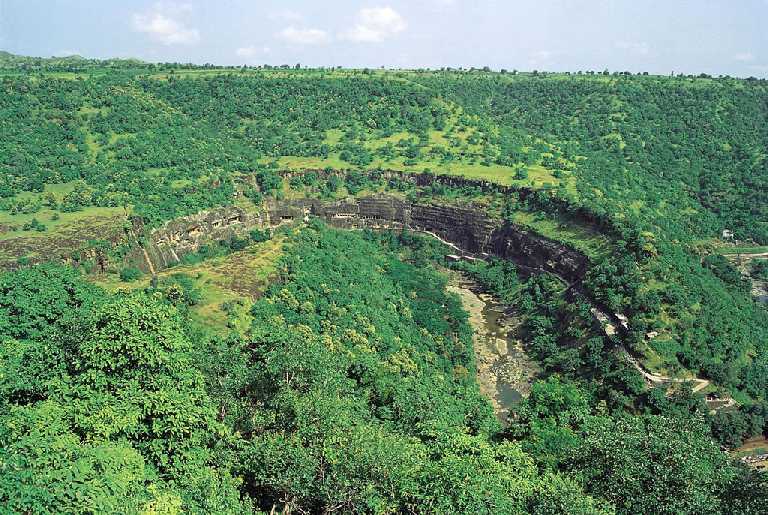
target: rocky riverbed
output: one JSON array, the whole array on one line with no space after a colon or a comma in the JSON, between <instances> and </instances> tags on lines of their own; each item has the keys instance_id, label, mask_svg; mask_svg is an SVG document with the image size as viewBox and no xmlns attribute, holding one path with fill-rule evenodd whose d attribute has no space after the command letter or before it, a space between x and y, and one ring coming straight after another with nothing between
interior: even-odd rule
<instances>
[{"instance_id":1,"label":"rocky riverbed","mask_svg":"<svg viewBox=\"0 0 768 515\"><path fill-rule=\"evenodd\" d=\"M469 313L474 335L474 349L477 361L479 383L481 392L489 398L500 421L505 425L510 410L529 394L531 384L540 370L535 361L524 352L522 341L517 338L520 321L503 305L495 297L486 293L475 283L464 276L456 274L452 279L448 289L460 297L465 310Z\"/></svg>"}]
</instances>

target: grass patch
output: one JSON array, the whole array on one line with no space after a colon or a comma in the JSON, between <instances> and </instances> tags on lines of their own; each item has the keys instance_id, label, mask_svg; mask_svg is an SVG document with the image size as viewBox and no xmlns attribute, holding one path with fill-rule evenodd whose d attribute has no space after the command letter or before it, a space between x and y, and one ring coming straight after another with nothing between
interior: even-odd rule
<instances>
[{"instance_id":1,"label":"grass patch","mask_svg":"<svg viewBox=\"0 0 768 515\"><path fill-rule=\"evenodd\" d=\"M512 216L512 221L517 224L531 229L537 233L554 240L563 242L582 252L592 259L608 256L612 250L610 239L597 230L585 225L578 225L568 220L553 217L540 213L533 213L522 211L515 211Z\"/></svg>"},{"instance_id":2,"label":"grass patch","mask_svg":"<svg viewBox=\"0 0 768 515\"><path fill-rule=\"evenodd\" d=\"M0 211L0 226L6 226L4 231L0 227L0 240L9 240L17 238L46 238L56 234L62 230L69 228L73 225L93 219L106 219L125 218L126 213L123 207L89 207L77 212L63 213L45 208L35 213L13 215L4 211ZM22 230L23 225L31 221L36 219L47 227L46 232L26 231ZM54 220L54 215L58 215L58 219Z\"/></svg>"},{"instance_id":3,"label":"grass patch","mask_svg":"<svg viewBox=\"0 0 768 515\"><path fill-rule=\"evenodd\" d=\"M250 325L250 308L254 300L258 298L269 282L269 278L276 270L276 262L283 253L284 238L276 237L269 241L251 245L244 250L191 265L177 266L158 273L158 279L169 278L176 274L183 274L193 279L195 288L201 292L201 300L190 309L192 319L203 327L217 334L226 334L233 330L242 334L246 332ZM94 282L110 291L143 289L149 287L151 279L148 275L136 282L122 282L116 273L96 277Z\"/></svg>"},{"instance_id":4,"label":"grass patch","mask_svg":"<svg viewBox=\"0 0 768 515\"><path fill-rule=\"evenodd\" d=\"M324 141L324 143L330 146L338 144L341 140L343 136L343 131L339 129L330 129L326 131L326 135Z\"/></svg>"},{"instance_id":5,"label":"grass patch","mask_svg":"<svg viewBox=\"0 0 768 515\"><path fill-rule=\"evenodd\" d=\"M739 247L724 247L717 249L717 252L724 255L743 254L757 254L768 253L768 246L741 246Z\"/></svg>"},{"instance_id":6,"label":"grass patch","mask_svg":"<svg viewBox=\"0 0 768 515\"><path fill-rule=\"evenodd\" d=\"M533 188L554 187L564 183L567 190L575 189L575 180L555 178L550 171L539 165L528 166L528 176L524 179L516 179L517 168L497 165L486 166L478 164L456 162L447 164L443 164L439 162L423 160L414 165L405 165L403 158L386 161L378 158L365 168L419 173L427 169L437 174L467 177L471 179L482 180L503 185L514 185ZM284 156L277 159L277 164L280 169L291 171L331 168L335 170L345 170L359 168L340 159L339 153L331 153L328 158L314 157ZM264 158L263 163L271 162L272 158Z\"/></svg>"},{"instance_id":7,"label":"grass patch","mask_svg":"<svg viewBox=\"0 0 768 515\"><path fill-rule=\"evenodd\" d=\"M118 241L123 238L126 219L122 208L92 208L76 213L68 213L66 218L52 222L40 216L40 214L23 216L38 216L38 220L45 224L52 223L45 232L27 231L13 231L0 233L0 267L12 264L21 258L28 258L33 262L39 262L66 258L83 249L92 241Z\"/></svg>"}]
</instances>

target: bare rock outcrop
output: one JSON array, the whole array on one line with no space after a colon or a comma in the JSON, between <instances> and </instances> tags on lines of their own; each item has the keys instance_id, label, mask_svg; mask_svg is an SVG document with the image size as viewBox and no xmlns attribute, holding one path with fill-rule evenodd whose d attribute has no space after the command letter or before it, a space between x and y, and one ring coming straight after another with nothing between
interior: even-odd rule
<instances>
[{"instance_id":1,"label":"bare rock outcrop","mask_svg":"<svg viewBox=\"0 0 768 515\"><path fill-rule=\"evenodd\" d=\"M525 228L489 215L482 206L449 204L440 202L411 202L392 195L382 194L336 201L325 201L314 199L272 200L267 202L261 215L250 214L237 207L220 208L177 219L150 233L143 243L143 249L137 249L129 255L130 262L146 271L161 270L179 262L184 255L198 251L203 244L244 235L252 228L270 226L317 217L334 227L346 229L359 229L363 228L400 230L405 229L430 233L455 246L465 253L479 257L488 255L511 260L528 270L553 272L572 282L582 280L589 262L584 255L560 243L537 234ZM136 221L135 234L141 234L140 222Z\"/></svg>"},{"instance_id":2,"label":"bare rock outcrop","mask_svg":"<svg viewBox=\"0 0 768 515\"><path fill-rule=\"evenodd\" d=\"M143 225L140 219L133 218L133 236L140 241L141 245L131 251L125 260L146 272L161 270L180 262L185 255L198 251L202 245L216 241L229 239L235 236L244 236L249 230L262 224L261 217L250 214L238 207L222 207L171 220L161 227L150 232L148 236L144 236Z\"/></svg>"}]
</instances>

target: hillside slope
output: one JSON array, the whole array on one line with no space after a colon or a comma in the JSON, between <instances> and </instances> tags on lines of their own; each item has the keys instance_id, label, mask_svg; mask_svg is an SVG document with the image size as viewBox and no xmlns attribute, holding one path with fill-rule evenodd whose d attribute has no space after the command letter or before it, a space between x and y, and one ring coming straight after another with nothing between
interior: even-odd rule
<instances>
[{"instance_id":1,"label":"hillside slope","mask_svg":"<svg viewBox=\"0 0 768 515\"><path fill-rule=\"evenodd\" d=\"M497 201L494 208L514 223L529 223L552 238L573 240L599 231L611 242L594 261L585 286L613 312L628 317L630 330L623 342L652 370L672 376L687 370L736 393L745 407L765 403L768 385L768 327L766 311L750 299L749 290L729 264L712 256L726 228L745 244L768 242L768 174L766 162L768 91L765 81L675 77L312 70L266 70L218 69L124 63L98 64L71 72L53 62L39 75L17 70L5 73L0 84L0 183L4 262L44 255L45 237L57 238L56 255L74 247L63 243L79 234L63 221L87 225L92 209L106 209L112 217L141 216L150 228L170 219L216 206L244 202L256 209L264 197L311 194L332 198L379 186L374 175L348 173L346 181L318 185L317 174L285 184L274 172L287 169L395 170L452 174L509 185L522 192ZM433 195L470 196L474 193L447 188Z\"/></svg>"}]
</instances>

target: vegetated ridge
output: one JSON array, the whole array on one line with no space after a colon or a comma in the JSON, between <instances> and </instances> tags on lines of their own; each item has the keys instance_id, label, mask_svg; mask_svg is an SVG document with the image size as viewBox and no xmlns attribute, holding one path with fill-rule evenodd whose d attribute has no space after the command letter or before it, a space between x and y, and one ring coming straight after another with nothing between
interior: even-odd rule
<instances>
[{"instance_id":1,"label":"vegetated ridge","mask_svg":"<svg viewBox=\"0 0 768 515\"><path fill-rule=\"evenodd\" d=\"M303 511L546 513L571 512L759 513L767 499L765 478L731 460L721 451L765 430L768 417L768 314L750 295L749 278L760 282L762 266L739 270L726 256L730 250L768 245L767 94L765 81L724 78L582 74L218 68L77 59L43 60L2 55L0 76L0 260L9 271L0 278L0 469L0 501L15 511L194 511L198 512ZM377 193L490 217L582 254L588 263L577 292L552 273L532 273L501 260L447 262L440 243L405 232L341 232L297 216L298 226L263 226L202 243L167 270L138 270L130 256L150 250L154 229L200 211L233 207L258 220L273 202L359 200ZM540 362L542 375L502 430L478 389L469 325L457 299L446 293L441 267L458 267L519 311L526 350ZM591 311L598 305L617 323L609 335ZM713 414L700 394L732 400ZM698 387L687 389L683 380L699 377ZM233 271L255 279L234 281Z\"/></svg>"}]
</instances>

